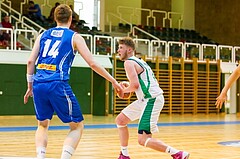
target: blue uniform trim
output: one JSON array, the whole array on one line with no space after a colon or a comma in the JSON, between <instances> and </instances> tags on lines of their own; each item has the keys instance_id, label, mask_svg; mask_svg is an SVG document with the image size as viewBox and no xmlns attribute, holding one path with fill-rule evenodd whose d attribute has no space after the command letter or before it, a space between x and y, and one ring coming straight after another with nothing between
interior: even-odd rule
<instances>
[{"instance_id":1,"label":"blue uniform trim","mask_svg":"<svg viewBox=\"0 0 240 159\"><path fill-rule=\"evenodd\" d=\"M210 122L185 122L167 123L158 123L157 125L160 127L179 126L197 126L214 125L231 125L240 124L240 121L214 121ZM25 127L0 127L0 132L4 132L19 131L34 131L38 128L35 126L29 126ZM116 125L117 124L97 124L95 125L84 125L84 129L102 129L117 128ZM49 130L68 130L69 128L69 126L51 126L50 125ZM138 126L138 124L128 124L128 127L133 128L137 128Z\"/></svg>"}]
</instances>

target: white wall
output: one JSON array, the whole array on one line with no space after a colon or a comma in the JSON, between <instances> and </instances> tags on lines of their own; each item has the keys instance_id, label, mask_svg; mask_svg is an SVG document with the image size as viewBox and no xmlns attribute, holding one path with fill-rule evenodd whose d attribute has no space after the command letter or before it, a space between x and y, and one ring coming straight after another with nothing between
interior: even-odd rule
<instances>
[{"instance_id":1,"label":"white wall","mask_svg":"<svg viewBox=\"0 0 240 159\"><path fill-rule=\"evenodd\" d=\"M183 17L183 19L182 28L186 29L190 29L194 30L195 28L195 0L172 0L172 12L177 12L182 13ZM176 25L175 23L174 25Z\"/></svg>"},{"instance_id":2,"label":"white wall","mask_svg":"<svg viewBox=\"0 0 240 159\"><path fill-rule=\"evenodd\" d=\"M0 50L0 64L21 64L26 65L27 63L28 58L30 54L30 51L12 50ZM102 55L93 55L94 59L100 64L104 67L107 68L112 68L113 66L109 58L109 57ZM84 60L79 54L77 54L73 62L73 67L89 67L87 63Z\"/></svg>"}]
</instances>

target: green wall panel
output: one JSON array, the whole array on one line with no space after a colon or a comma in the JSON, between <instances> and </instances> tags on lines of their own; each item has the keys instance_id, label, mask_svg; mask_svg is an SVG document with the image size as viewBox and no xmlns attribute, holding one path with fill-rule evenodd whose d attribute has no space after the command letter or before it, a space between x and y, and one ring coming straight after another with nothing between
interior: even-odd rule
<instances>
[{"instance_id":1,"label":"green wall panel","mask_svg":"<svg viewBox=\"0 0 240 159\"><path fill-rule=\"evenodd\" d=\"M22 65L0 64L0 72L1 76L0 81L0 90L2 93L0 96L0 104L1 108L0 111L0 115L30 115L34 114L34 109L33 105L32 98L30 98L28 103L24 106L23 99L23 98L27 88L26 81L26 67L27 66L23 65Z\"/></svg>"},{"instance_id":2,"label":"green wall panel","mask_svg":"<svg viewBox=\"0 0 240 159\"><path fill-rule=\"evenodd\" d=\"M94 89L93 94L93 113L91 114L96 115L104 116L105 114L105 108L106 92L105 88L106 82L106 80L102 77L94 72L93 75L93 91Z\"/></svg>"},{"instance_id":3,"label":"green wall panel","mask_svg":"<svg viewBox=\"0 0 240 159\"><path fill-rule=\"evenodd\" d=\"M23 98L27 88L26 77L26 65L14 64L0 64L0 75L1 73L0 82L0 91L3 93L0 93L0 115L35 115L34 109L33 102L32 98L30 98L28 103L24 106ZM71 76L69 82L81 106L82 112L85 114L91 114L91 68L85 68L73 67L71 70Z\"/></svg>"},{"instance_id":4,"label":"green wall panel","mask_svg":"<svg viewBox=\"0 0 240 159\"><path fill-rule=\"evenodd\" d=\"M91 76L91 72L92 72L90 68L84 68L76 67L72 67L71 70L71 74L69 84L71 85L72 89L80 104L81 108L83 114L91 114Z\"/></svg>"}]
</instances>

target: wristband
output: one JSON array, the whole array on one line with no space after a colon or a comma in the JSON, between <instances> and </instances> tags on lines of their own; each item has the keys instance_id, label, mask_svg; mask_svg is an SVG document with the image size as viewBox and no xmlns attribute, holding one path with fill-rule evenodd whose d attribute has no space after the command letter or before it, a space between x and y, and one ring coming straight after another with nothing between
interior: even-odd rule
<instances>
[{"instance_id":1,"label":"wristband","mask_svg":"<svg viewBox=\"0 0 240 159\"><path fill-rule=\"evenodd\" d=\"M33 75L26 74L27 83L28 82L33 82L34 81L33 76Z\"/></svg>"}]
</instances>

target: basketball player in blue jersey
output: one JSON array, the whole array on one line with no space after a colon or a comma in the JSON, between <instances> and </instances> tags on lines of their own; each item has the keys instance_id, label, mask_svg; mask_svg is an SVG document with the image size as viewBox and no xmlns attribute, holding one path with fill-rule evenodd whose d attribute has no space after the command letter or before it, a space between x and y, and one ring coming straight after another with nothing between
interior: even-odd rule
<instances>
[{"instance_id":1,"label":"basketball player in blue jersey","mask_svg":"<svg viewBox=\"0 0 240 159\"><path fill-rule=\"evenodd\" d=\"M163 90L159 86L158 82L155 77L153 72L148 64L144 61L134 56L135 46L134 41L129 37L127 37L119 40L119 46L117 51L119 56L120 60L124 61L124 66L128 80L129 80L129 86L123 89L122 94L117 94L122 98L124 97L123 93L135 92L138 99L123 109L120 114L116 118L116 123L119 131L119 135L121 147L120 155L118 159L130 159L127 146L128 146L129 134L127 124L132 121L139 119L138 132L138 143L143 146L162 152L168 153L175 159L189 159L189 153L184 151L180 151L172 147L167 145L161 141L152 137L152 133L158 132L158 128L157 123L159 116L164 104Z\"/></svg>"},{"instance_id":2,"label":"basketball player in blue jersey","mask_svg":"<svg viewBox=\"0 0 240 159\"><path fill-rule=\"evenodd\" d=\"M57 22L57 27L49 29L37 37L34 46L27 63L27 76L28 88L24 97L24 103L27 103L30 96L33 96L36 116L38 122L38 126L35 137L37 155L37 159L44 159L45 157L48 138L47 134L48 128L54 112L55 112L62 122L69 123L70 130L64 141L61 159L70 159L78 145L83 131L83 117L77 100L68 83L71 64L72 64L75 54L75 49L80 53L83 58L93 70L112 83L113 87L118 91L122 90L121 86L118 83L102 66L95 62L83 38L78 34L69 29L72 19L72 9L67 5L63 4L56 7L54 14L55 21ZM35 63L37 59L36 72L33 76L35 69Z\"/></svg>"}]
</instances>

